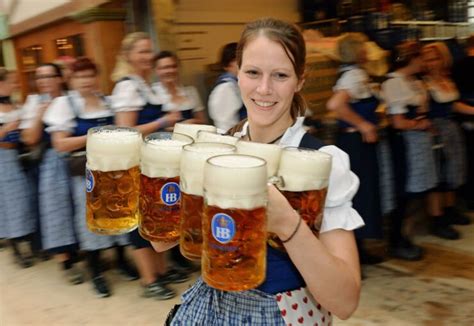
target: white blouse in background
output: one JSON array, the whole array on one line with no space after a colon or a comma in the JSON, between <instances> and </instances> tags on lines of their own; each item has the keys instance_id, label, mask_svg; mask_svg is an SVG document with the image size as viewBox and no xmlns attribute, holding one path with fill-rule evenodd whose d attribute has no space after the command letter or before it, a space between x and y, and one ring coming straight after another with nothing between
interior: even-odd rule
<instances>
[{"instance_id":1,"label":"white blouse in background","mask_svg":"<svg viewBox=\"0 0 474 326\"><path fill-rule=\"evenodd\" d=\"M427 92L423 82L420 80L411 80L401 74L395 72L387 75L388 79L382 85L382 91L383 97L387 105L387 112L392 115L408 113L408 106L414 106L421 107L425 105L428 98Z\"/></svg>"}]
</instances>

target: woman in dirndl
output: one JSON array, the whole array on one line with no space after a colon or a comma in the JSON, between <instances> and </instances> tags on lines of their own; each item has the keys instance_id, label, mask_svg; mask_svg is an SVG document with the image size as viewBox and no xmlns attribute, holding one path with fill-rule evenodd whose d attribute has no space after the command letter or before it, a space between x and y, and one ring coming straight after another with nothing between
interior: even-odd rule
<instances>
[{"instance_id":1,"label":"woman in dirndl","mask_svg":"<svg viewBox=\"0 0 474 326\"><path fill-rule=\"evenodd\" d=\"M407 235L402 232L404 220L422 209L426 195L437 185L437 178L433 150L433 142L431 129L431 123L427 116L427 92L421 80L416 77L421 71L422 65L419 45L412 42L404 42L392 51L392 72L387 75L387 79L382 85L382 90L387 107L387 112L391 125L390 135L397 202L396 212L391 216L392 220L390 232L391 238L400 244L391 252L396 257L407 254L409 252L418 253L417 258L421 257L422 249L411 242Z\"/></svg>"},{"instance_id":2,"label":"woman in dirndl","mask_svg":"<svg viewBox=\"0 0 474 326\"><path fill-rule=\"evenodd\" d=\"M153 71L153 55L152 42L148 34L140 32L128 34L122 41L120 53L117 58L117 62L111 79L116 82L112 96L112 106L115 112L115 124L121 126L135 127L145 136L151 133L173 126L175 122L181 119L181 114L177 112L167 113L163 111L163 101L151 87L150 78ZM141 284L143 288L142 297L153 297L160 300L167 300L177 295L167 284L171 283L178 283L187 281L190 276L171 269L167 269L164 255L155 252L148 241L141 237L137 230L130 232L130 242L134 248L133 254L140 276Z\"/></svg>"},{"instance_id":3,"label":"woman in dirndl","mask_svg":"<svg viewBox=\"0 0 474 326\"><path fill-rule=\"evenodd\" d=\"M359 190L353 199L353 206L364 219L365 226L355 232L359 254L361 264L372 264L382 262L381 258L367 253L362 240L370 238L382 238L382 218L379 173L379 161L377 156L378 138L378 118L376 112L379 102L375 95L375 91L371 89L369 76L362 66L365 60L365 40L362 34L348 33L338 43L339 54L342 64L340 71L340 76L334 88L334 93L327 105L328 109L337 113L339 129L337 137L336 145L349 155L352 170L361 180Z\"/></svg>"},{"instance_id":4,"label":"woman in dirndl","mask_svg":"<svg viewBox=\"0 0 474 326\"><path fill-rule=\"evenodd\" d=\"M12 245L15 261L17 264L25 268L33 265L31 253L28 254L21 251L20 242L24 240L31 240L31 236L34 232L36 228L34 218L31 212L30 198L28 188L26 176L19 163L18 148L20 141L20 132L19 127L22 111L15 106L11 100L11 96L17 87L17 80L16 73L1 67L0 70L0 239L8 239Z\"/></svg>"},{"instance_id":5,"label":"woman in dirndl","mask_svg":"<svg viewBox=\"0 0 474 326\"><path fill-rule=\"evenodd\" d=\"M29 104L25 113L25 118L21 125L22 131L22 142L31 147L40 145L45 148L38 166L37 176L38 208L42 249L54 255L64 273L66 280L72 284L79 284L83 282L83 275L75 265L78 260L77 249L78 251L77 241L73 219L73 208L68 170L64 159L57 151L52 148L50 136L46 131L47 125L43 120L45 113L52 99L65 94L65 86L60 67L52 63L46 63L39 66L35 71L35 77L41 94L29 97Z\"/></svg>"},{"instance_id":6,"label":"woman in dirndl","mask_svg":"<svg viewBox=\"0 0 474 326\"><path fill-rule=\"evenodd\" d=\"M85 251L94 291L98 297L110 297L109 287L102 273L103 267L100 260L101 251L115 246L118 258L118 270L127 280L136 280L138 276L125 260L124 246L129 243L128 235L112 236L98 235L93 233L87 228L86 219L85 166L85 151L87 132L89 128L113 124L113 112L106 97L98 91L98 68L89 58L78 58L71 66L72 71L70 82L72 89L67 95L55 98L45 115L43 120L48 124L47 132L51 134L52 143L55 150L67 155L70 162L76 160L80 164L69 164L69 170L74 208L74 223L79 242L80 249Z\"/></svg>"},{"instance_id":7,"label":"woman in dirndl","mask_svg":"<svg viewBox=\"0 0 474 326\"><path fill-rule=\"evenodd\" d=\"M351 201L358 188L359 180L349 169L349 159L346 153L334 146L324 146L322 142L306 133L303 127L305 104L299 92L304 82L305 56L305 45L302 35L296 26L279 20L268 18L249 23L244 30L238 47L239 83L243 101L247 109L248 119L238 124L231 132L242 139L262 143L275 143L283 147L294 146L318 149L331 155L333 164L330 176L328 193L321 227L300 222L300 217L281 193L273 186L269 187L269 203L267 209L268 231L276 234L283 241L286 252L267 246L266 280L258 289L235 292L224 291L211 288L200 279L182 296L182 304L169 319L170 325L332 325L332 314L343 319L348 318L357 307L360 290L360 271L353 230L364 225L361 217L352 207ZM166 250L174 244L152 243L157 251ZM315 228L320 232L318 237L312 232Z\"/></svg>"},{"instance_id":8,"label":"woman in dirndl","mask_svg":"<svg viewBox=\"0 0 474 326\"><path fill-rule=\"evenodd\" d=\"M447 225L466 225L470 223L469 218L461 214L456 207L456 193L466 180L466 157L464 139L461 129L453 119L457 108L456 104L460 97L459 91L449 75L452 63L452 57L446 45L441 42L435 42L423 46L422 53L426 73L424 77L425 83L430 95L429 110L428 114L439 137L441 148L435 155L439 180L438 187L430 194L432 202L438 205L437 212L443 215L442 219L438 219L432 230L434 234L440 237L450 239L457 239L461 236L458 231L453 229L449 234L445 231Z\"/></svg>"}]
</instances>

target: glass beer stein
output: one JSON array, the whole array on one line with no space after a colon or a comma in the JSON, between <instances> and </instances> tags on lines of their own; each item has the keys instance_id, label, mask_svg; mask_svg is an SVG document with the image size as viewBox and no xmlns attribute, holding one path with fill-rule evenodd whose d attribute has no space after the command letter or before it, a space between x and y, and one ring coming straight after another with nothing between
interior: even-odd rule
<instances>
[{"instance_id":1,"label":"glass beer stein","mask_svg":"<svg viewBox=\"0 0 474 326\"><path fill-rule=\"evenodd\" d=\"M235 153L236 149L235 146L217 143L195 143L184 147L182 157L180 171L181 200L180 229L180 252L187 258L191 260L198 260L201 258L202 243L202 223L203 201L203 172L206 160L213 156L222 154Z\"/></svg>"},{"instance_id":2,"label":"glass beer stein","mask_svg":"<svg viewBox=\"0 0 474 326\"><path fill-rule=\"evenodd\" d=\"M267 177L271 180L276 176L278 169L282 149L279 145L273 144L267 144L245 141L240 140L236 145L238 154L241 154L255 156L265 160L267 163Z\"/></svg>"},{"instance_id":3,"label":"glass beer stein","mask_svg":"<svg viewBox=\"0 0 474 326\"><path fill-rule=\"evenodd\" d=\"M202 124L192 124L180 123L176 123L174 126L173 132L186 135L189 136L195 140L197 139L198 133L201 130L205 130L210 132L215 133L217 132L217 128L215 126Z\"/></svg>"},{"instance_id":4,"label":"glass beer stein","mask_svg":"<svg viewBox=\"0 0 474 326\"><path fill-rule=\"evenodd\" d=\"M86 218L88 228L95 233L109 235L115 235L129 232L137 227L139 214L138 210L140 177L139 161L140 157L140 148L142 141L141 135L138 130L131 128L111 126L90 128L87 135L86 198Z\"/></svg>"},{"instance_id":5,"label":"glass beer stein","mask_svg":"<svg viewBox=\"0 0 474 326\"><path fill-rule=\"evenodd\" d=\"M228 135L223 135L203 130L199 130L198 133L197 137L196 142L206 142L223 143L232 145L236 145L239 139L236 137Z\"/></svg>"},{"instance_id":6,"label":"glass beer stein","mask_svg":"<svg viewBox=\"0 0 474 326\"><path fill-rule=\"evenodd\" d=\"M266 235L267 172L266 163L263 159L246 155L230 154L212 157L207 161L204 171L204 196L205 200L203 221L202 225L203 229L202 278L209 286L226 291L240 291L255 288L264 281L266 269Z\"/></svg>"},{"instance_id":7,"label":"glass beer stein","mask_svg":"<svg viewBox=\"0 0 474 326\"><path fill-rule=\"evenodd\" d=\"M141 160L140 164L141 170L140 183L141 183L139 207L140 208L139 229L140 235L145 239L152 241L173 242L179 240L180 199L181 199L179 171L182 148L186 145L193 143L193 139L189 136L168 132L158 132L149 135L145 139L141 149Z\"/></svg>"},{"instance_id":8,"label":"glass beer stein","mask_svg":"<svg viewBox=\"0 0 474 326\"><path fill-rule=\"evenodd\" d=\"M286 197L290 204L299 214L317 236L321 226L325 201L329 180L332 163L332 158L329 154L315 150L292 147L288 147L283 149L281 156L278 174L282 182L276 184L282 194ZM279 249L284 250L283 245L277 236L273 234L269 234L269 244L273 247Z\"/></svg>"}]
</instances>

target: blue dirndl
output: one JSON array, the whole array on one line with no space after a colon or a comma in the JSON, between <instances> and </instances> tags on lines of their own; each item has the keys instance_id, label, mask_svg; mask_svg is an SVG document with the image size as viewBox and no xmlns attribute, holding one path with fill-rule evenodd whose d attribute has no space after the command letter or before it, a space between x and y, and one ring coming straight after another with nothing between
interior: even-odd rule
<instances>
[{"instance_id":1,"label":"blue dirndl","mask_svg":"<svg viewBox=\"0 0 474 326\"><path fill-rule=\"evenodd\" d=\"M70 191L70 181L66 163L65 161L54 149L50 148L45 153L39 168L39 182L38 186L39 192L39 205L41 225L41 229L43 249L48 250L77 244L74 228L72 199Z\"/></svg>"},{"instance_id":2,"label":"blue dirndl","mask_svg":"<svg viewBox=\"0 0 474 326\"><path fill-rule=\"evenodd\" d=\"M24 236L35 232L35 223L30 207L30 193L28 189L26 176L21 169L18 159L18 153L16 149L0 149L0 238L10 239Z\"/></svg>"},{"instance_id":3,"label":"blue dirndl","mask_svg":"<svg viewBox=\"0 0 474 326\"><path fill-rule=\"evenodd\" d=\"M194 285L182 295L182 303L171 322L171 325L179 326L184 325L202 325L211 326L215 325L238 326L242 325L263 326L269 325L276 326L285 324L278 306L275 295L269 294L258 290L254 290L235 292L228 292L215 289L210 287L201 280L203 279L198 279Z\"/></svg>"}]
</instances>

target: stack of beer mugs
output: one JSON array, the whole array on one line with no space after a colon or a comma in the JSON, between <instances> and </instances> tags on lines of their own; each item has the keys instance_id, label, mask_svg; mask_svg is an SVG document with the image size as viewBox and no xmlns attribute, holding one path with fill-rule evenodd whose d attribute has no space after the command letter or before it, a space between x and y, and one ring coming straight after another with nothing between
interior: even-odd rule
<instances>
[{"instance_id":1,"label":"stack of beer mugs","mask_svg":"<svg viewBox=\"0 0 474 326\"><path fill-rule=\"evenodd\" d=\"M137 228L139 213L138 209L139 197L140 171L139 167L140 149L142 141L141 135L136 129L120 127L107 126L103 127L92 128L88 131L87 142L86 199L87 197L86 212L87 224L90 230L96 233L108 235L125 233Z\"/></svg>"},{"instance_id":2,"label":"stack of beer mugs","mask_svg":"<svg viewBox=\"0 0 474 326\"><path fill-rule=\"evenodd\" d=\"M110 126L93 128L88 132L87 147L87 223L90 230L100 234L119 234L131 231L139 225L139 231L142 237L150 241L163 242L179 242L181 253L190 260L201 260L204 281L213 287L231 292L255 288L265 280L266 243L284 251L284 246L275 234L267 234L266 224L267 185L271 183L276 185L317 236L320 227L331 167L331 156L316 150L293 148L282 148L277 145L248 142L229 136L218 135L214 126L202 125L176 124L174 131L151 134L143 141L140 132L136 129Z\"/></svg>"},{"instance_id":3,"label":"stack of beer mugs","mask_svg":"<svg viewBox=\"0 0 474 326\"><path fill-rule=\"evenodd\" d=\"M179 240L180 208L181 193L179 184L180 182L180 167L182 148L185 146L193 143L193 139L189 136L168 132L159 132L150 135L145 138L141 151L141 161L140 165L141 169L140 209L139 232L142 237L150 241L154 241L173 242Z\"/></svg>"}]
</instances>

